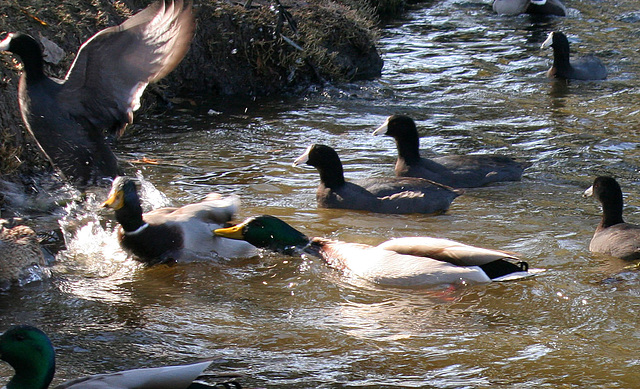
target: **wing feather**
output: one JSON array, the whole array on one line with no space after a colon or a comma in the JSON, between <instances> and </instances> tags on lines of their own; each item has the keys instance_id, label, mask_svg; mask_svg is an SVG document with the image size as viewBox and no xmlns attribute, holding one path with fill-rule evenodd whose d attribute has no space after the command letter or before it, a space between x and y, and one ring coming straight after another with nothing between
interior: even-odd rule
<instances>
[{"instance_id":1,"label":"wing feather","mask_svg":"<svg viewBox=\"0 0 640 389\"><path fill-rule=\"evenodd\" d=\"M133 16L120 25L105 29L97 33L82 45L66 77L62 92L58 96L61 106L67 110L78 120L97 129L121 134L125 127L132 122L133 112L140 107L139 99L148 83L157 81L165 76L178 65L188 50L195 28L191 4L184 5L183 0L169 1L161 0Z\"/></svg>"}]
</instances>

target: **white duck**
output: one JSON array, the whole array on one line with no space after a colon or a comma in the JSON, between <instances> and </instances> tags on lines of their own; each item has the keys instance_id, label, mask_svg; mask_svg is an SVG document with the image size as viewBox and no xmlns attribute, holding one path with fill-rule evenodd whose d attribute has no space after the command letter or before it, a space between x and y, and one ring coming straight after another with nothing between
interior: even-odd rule
<instances>
[{"instance_id":1,"label":"white duck","mask_svg":"<svg viewBox=\"0 0 640 389\"><path fill-rule=\"evenodd\" d=\"M541 269L529 269L526 262L519 261L517 257L510 253L467 245L450 240L426 237L408 237L389 240L377 246L331 240L323 238L309 238L278 218L266 215L246 219L243 223L231 227L218 229L214 231L217 236L245 240L255 246L291 255L300 251L317 256L325 260L329 265L346 273L380 285L400 287L417 287L462 282L479 283L519 279L538 273Z\"/></svg>"}]
</instances>

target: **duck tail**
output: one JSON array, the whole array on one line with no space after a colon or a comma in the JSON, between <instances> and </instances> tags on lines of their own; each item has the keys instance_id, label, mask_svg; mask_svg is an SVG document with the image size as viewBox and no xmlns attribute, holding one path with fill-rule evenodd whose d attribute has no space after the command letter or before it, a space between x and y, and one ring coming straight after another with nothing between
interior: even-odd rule
<instances>
[{"instance_id":1,"label":"duck tail","mask_svg":"<svg viewBox=\"0 0 640 389\"><path fill-rule=\"evenodd\" d=\"M195 381L188 386L187 389L209 389L213 388L238 389L242 389L242 385L235 380L242 377L238 374L228 373L220 373L218 374L204 374L199 376L196 381Z\"/></svg>"},{"instance_id":2,"label":"duck tail","mask_svg":"<svg viewBox=\"0 0 640 389\"><path fill-rule=\"evenodd\" d=\"M514 273L520 272L527 273L529 266L527 262L522 261L515 263L511 262L507 260L499 259L500 260L493 261L483 265L478 266L485 272L489 278L493 280Z\"/></svg>"}]
</instances>

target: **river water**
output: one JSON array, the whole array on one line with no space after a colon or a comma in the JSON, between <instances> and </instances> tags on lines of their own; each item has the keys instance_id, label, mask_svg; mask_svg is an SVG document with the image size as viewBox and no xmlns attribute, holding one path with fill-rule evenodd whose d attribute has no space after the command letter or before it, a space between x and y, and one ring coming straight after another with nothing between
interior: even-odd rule
<instances>
[{"instance_id":1,"label":"river water","mask_svg":"<svg viewBox=\"0 0 640 389\"><path fill-rule=\"evenodd\" d=\"M139 117L117 148L122 160L155 159L158 164L133 164L127 172L144 178L146 207L194 202L210 191L239 195L244 205L237 219L264 213L277 215L308 235L375 244L392 237L426 235L455 239L466 243L518 252L531 266L548 269L542 275L521 282L444 286L421 290L384 289L349 279L315 259L288 258L273 254L245 260L191 263L145 269L126 257L117 247L110 213L98 209L102 193L61 221L70 249L58 255L51 279L0 293L1 328L20 322L38 325L50 334L59 356L56 381L93 373L169 363L185 363L204 357L216 358L215 369L243 373L246 386L297 388L334 387L519 388L640 388L640 274L635 264L588 253L588 243L599 219L600 207L594 200L580 197L597 174L617 176L625 194L625 216L640 223L639 143L640 91L637 44L640 33L640 14L634 1L568 1L569 18L497 17L485 1L445 0L422 3L381 31L380 46L386 64L380 80L321 88L301 97L233 101L193 99L162 115ZM421 132L421 149L441 153L502 153L531 162L522 181L469 190L443 215L385 215L315 208L316 170L291 166L291 162L312 142L331 145L340 153L348 179L392 175L396 152L393 139L370 135L392 112L414 116ZM575 55L595 52L608 66L610 77L602 82L555 82L544 77L553 55L538 48L551 30L562 30L569 36ZM0 375L8 377L12 370L3 363Z\"/></svg>"}]
</instances>

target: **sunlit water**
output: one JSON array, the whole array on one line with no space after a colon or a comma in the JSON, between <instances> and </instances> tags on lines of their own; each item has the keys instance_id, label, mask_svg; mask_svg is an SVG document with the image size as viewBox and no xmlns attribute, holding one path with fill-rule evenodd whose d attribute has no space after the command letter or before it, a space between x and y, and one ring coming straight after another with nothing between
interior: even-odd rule
<instances>
[{"instance_id":1,"label":"sunlit water","mask_svg":"<svg viewBox=\"0 0 640 389\"><path fill-rule=\"evenodd\" d=\"M69 250L58 256L51 279L0 294L1 328L17 323L34 323L49 332L57 348L59 380L92 373L214 357L218 369L242 372L246 386L290 387L389 386L449 388L545 388L572 387L631 388L640 386L640 272L635 264L589 254L587 247L601 211L595 201L580 198L597 174L616 175L624 190L627 220L640 222L639 207L639 56L640 18L634 1L568 1L571 17L537 20L527 17L498 17L485 2L445 0L422 4L382 31L380 40L385 66L381 80L320 89L303 98L260 99L251 103L195 98L158 117L139 117L117 149L122 160L153 159L159 164L132 164L127 171L146 182L146 208L197 201L212 191L240 196L244 205L237 219L264 213L277 215L307 234L373 244L397 236L428 235L517 252L533 266L549 269L543 275L520 282L410 290L380 288L347 278L314 259L287 258L271 254L253 259L144 268L125 256L116 243L111 213L98 208L106 193L97 193L62 221ZM392 175L396 151L392 139L370 134L391 113L405 113L415 118L422 134L421 147L425 153L503 153L531 162L522 181L469 190L443 216L385 215L315 208L316 170L290 165L311 142L330 145L340 153L348 179ZM602 82L553 82L543 76L551 61L551 52L538 49L550 30L567 32L575 55L596 52L609 67L610 78ZM2 364L0 374L10 376L10 368Z\"/></svg>"}]
</instances>

